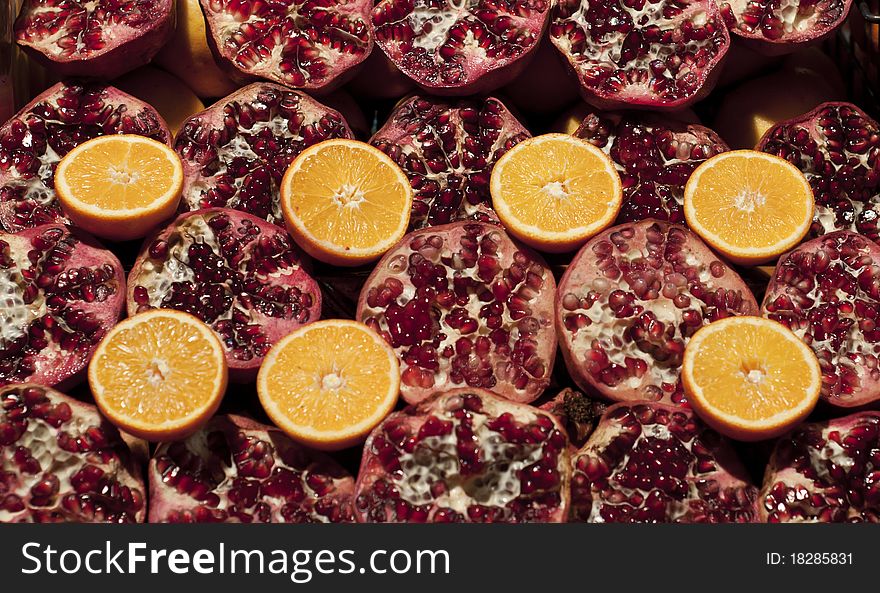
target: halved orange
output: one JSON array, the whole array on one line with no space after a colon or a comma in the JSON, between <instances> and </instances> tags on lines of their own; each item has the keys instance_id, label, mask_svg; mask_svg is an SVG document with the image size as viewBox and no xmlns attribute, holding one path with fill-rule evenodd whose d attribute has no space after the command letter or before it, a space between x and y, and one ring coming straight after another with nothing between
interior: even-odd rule
<instances>
[{"instance_id":1,"label":"halved orange","mask_svg":"<svg viewBox=\"0 0 880 593\"><path fill-rule=\"evenodd\" d=\"M574 250L591 237L613 223L622 205L621 180L612 160L590 142L565 134L552 133L528 139L514 146L497 161L492 171L490 185L493 207L509 232L527 244L545 252L565 252Z\"/></svg>"},{"instance_id":2,"label":"halved orange","mask_svg":"<svg viewBox=\"0 0 880 593\"><path fill-rule=\"evenodd\" d=\"M257 389L263 408L274 423L293 439L318 449L337 450L362 442L370 431L383 420L396 404L400 387L399 363L393 351L383 338L364 324L346 320L322 320L301 327L275 344L265 358L258 374Z\"/></svg>"},{"instance_id":3,"label":"halved orange","mask_svg":"<svg viewBox=\"0 0 880 593\"><path fill-rule=\"evenodd\" d=\"M769 319L750 316L727 317L704 326L692 336L685 350L682 371L683 384L689 403L705 422L723 434L739 440L752 441L776 437L788 431L807 417L817 403L821 387L821 373L819 363L812 349L783 324Z\"/></svg>"},{"instance_id":4,"label":"halved orange","mask_svg":"<svg viewBox=\"0 0 880 593\"><path fill-rule=\"evenodd\" d=\"M100 410L111 422L128 433L150 441L166 441L184 438L198 430L216 411L226 390L228 370L223 347L213 330L196 317L176 310L155 309L127 318L112 328L100 343L89 365L88 378L93 395Z\"/></svg>"},{"instance_id":5,"label":"halved orange","mask_svg":"<svg viewBox=\"0 0 880 593\"><path fill-rule=\"evenodd\" d=\"M136 135L106 135L87 141L73 149L59 162L54 179L56 192L63 210L73 223L97 236L113 240L129 240L145 237L155 226L174 215L180 200L183 180L183 167L177 154L167 145L152 139Z\"/></svg>"},{"instance_id":6,"label":"halved orange","mask_svg":"<svg viewBox=\"0 0 880 593\"><path fill-rule=\"evenodd\" d=\"M281 206L288 230L296 241L307 253L324 262L344 266L358 265L376 260L402 238L408 226L413 199L413 190L404 172L390 157L369 144L349 139L330 139L311 146L298 155L284 175L281 188Z\"/></svg>"},{"instance_id":7,"label":"halved orange","mask_svg":"<svg viewBox=\"0 0 880 593\"><path fill-rule=\"evenodd\" d=\"M735 263L754 265L770 261L797 245L806 235L812 222L815 206L813 194L808 181L801 171L787 161L776 156L751 150L739 150L718 154L705 161L696 169L687 182L684 195L684 211L688 225L711 246Z\"/></svg>"}]
</instances>

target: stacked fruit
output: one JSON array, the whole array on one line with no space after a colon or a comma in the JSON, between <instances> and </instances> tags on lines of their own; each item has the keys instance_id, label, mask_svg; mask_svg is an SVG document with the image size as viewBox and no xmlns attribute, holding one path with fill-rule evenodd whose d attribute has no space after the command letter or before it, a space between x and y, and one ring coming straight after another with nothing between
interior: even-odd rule
<instances>
[{"instance_id":1,"label":"stacked fruit","mask_svg":"<svg viewBox=\"0 0 880 593\"><path fill-rule=\"evenodd\" d=\"M845 102L828 57L806 45L832 34L846 19L851 1L665 0L463 2L166 0L25 0L15 25L17 43L59 78L0 129L0 522L565 522L880 521L880 412L870 411L880 400L880 127L864 110ZM812 90L795 104L786 96L796 87ZM698 123L713 112L718 133Z\"/></svg>"}]
</instances>

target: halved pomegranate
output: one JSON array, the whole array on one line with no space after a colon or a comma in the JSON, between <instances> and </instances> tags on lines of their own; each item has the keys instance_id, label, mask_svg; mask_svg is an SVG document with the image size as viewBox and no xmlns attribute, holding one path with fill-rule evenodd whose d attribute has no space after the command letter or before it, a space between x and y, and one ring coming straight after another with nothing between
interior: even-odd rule
<instances>
[{"instance_id":1,"label":"halved pomegranate","mask_svg":"<svg viewBox=\"0 0 880 593\"><path fill-rule=\"evenodd\" d=\"M148 63L171 37L175 23L174 0L25 0L14 26L16 41L50 70L62 76L80 76L112 79Z\"/></svg>"},{"instance_id":2,"label":"halved pomegranate","mask_svg":"<svg viewBox=\"0 0 880 593\"><path fill-rule=\"evenodd\" d=\"M586 116L574 135L586 139L603 150L612 158L621 177L624 199L617 222L629 222L651 218L684 224L683 197L685 184L697 166L710 157L728 150L728 146L715 132L703 126L649 113L607 113L595 112Z\"/></svg>"},{"instance_id":3,"label":"halved pomegranate","mask_svg":"<svg viewBox=\"0 0 880 593\"><path fill-rule=\"evenodd\" d=\"M811 232L814 236L838 230L852 230L880 242L880 125L856 106L848 103L825 103L808 113L778 124L767 131L759 143L757 149L786 159L800 169L809 179L816 201L816 213Z\"/></svg>"},{"instance_id":4,"label":"halved pomegranate","mask_svg":"<svg viewBox=\"0 0 880 593\"><path fill-rule=\"evenodd\" d=\"M733 315L754 315L759 311L754 296L736 272L717 258L701 240L684 226L650 219L612 227L588 241L572 261L560 282L557 294L556 319L562 353L571 376L580 387L615 401L648 400L671 400L679 403L683 398L679 374L686 342L699 328L712 321Z\"/></svg>"},{"instance_id":5,"label":"halved pomegranate","mask_svg":"<svg viewBox=\"0 0 880 593\"><path fill-rule=\"evenodd\" d=\"M243 2L239 0L200 0L208 28L208 40L214 55L234 80L249 81L264 78L291 87L327 93L341 84L354 73L353 69L370 54L374 42L369 24L371 0L315 0Z\"/></svg>"},{"instance_id":6,"label":"halved pomegranate","mask_svg":"<svg viewBox=\"0 0 880 593\"><path fill-rule=\"evenodd\" d=\"M2 301L0 312L0 385L27 382L64 387L73 385L83 378L86 366L99 342L120 317L124 302L125 279L122 265L114 254L83 233L60 224L52 224L26 230L16 234L0 233L0 297Z\"/></svg>"},{"instance_id":7,"label":"halved pomegranate","mask_svg":"<svg viewBox=\"0 0 880 593\"><path fill-rule=\"evenodd\" d=\"M279 200L279 186L286 169L299 153L312 144L331 138L353 138L352 132L340 113L317 102L306 94L269 83L255 83L237 91L187 120L176 137L173 145L184 165L185 177L181 207L190 210L213 207L234 208L283 226Z\"/></svg>"},{"instance_id":8,"label":"halved pomegranate","mask_svg":"<svg viewBox=\"0 0 880 593\"><path fill-rule=\"evenodd\" d=\"M847 231L839 231L804 243L780 259L766 293L762 307L763 315L786 325L812 347L818 357L822 373L822 398L835 406L853 407L880 400L880 246L860 235Z\"/></svg>"},{"instance_id":9,"label":"halved pomegranate","mask_svg":"<svg viewBox=\"0 0 880 593\"><path fill-rule=\"evenodd\" d=\"M148 471L150 491L149 521L153 523L237 522L244 523L288 523L353 522L352 503L355 480L340 466L325 454L307 449L291 440L279 430L239 416L230 415L214 417L206 427L185 440L160 444L150 462Z\"/></svg>"},{"instance_id":10,"label":"halved pomegranate","mask_svg":"<svg viewBox=\"0 0 880 593\"><path fill-rule=\"evenodd\" d=\"M728 441L702 423L688 410L671 405L650 402L617 404L609 408L585 445L573 456L572 493L572 520L599 523L625 522L630 523L738 523L755 521L757 488L749 483L745 470Z\"/></svg>"},{"instance_id":11,"label":"halved pomegranate","mask_svg":"<svg viewBox=\"0 0 880 593\"><path fill-rule=\"evenodd\" d=\"M719 2L722 12L731 32L746 40L757 50L769 55L776 55L794 52L806 45L816 43L828 37L845 21L853 0L724 0Z\"/></svg>"},{"instance_id":12,"label":"halved pomegranate","mask_svg":"<svg viewBox=\"0 0 880 593\"><path fill-rule=\"evenodd\" d=\"M56 84L38 96L0 128L0 228L13 232L43 224L64 220L54 189L54 170L60 159L76 146L97 136L120 133L143 135L168 144L172 137L166 124L159 114L149 105L106 84L68 81Z\"/></svg>"},{"instance_id":13,"label":"halved pomegranate","mask_svg":"<svg viewBox=\"0 0 880 593\"><path fill-rule=\"evenodd\" d=\"M559 0L553 9L550 28L551 40L569 63L580 82L584 99L601 109L638 108L661 110L679 110L708 95L720 72L720 65L730 46L730 35L715 0L613 0L602 2L583 2L579 0Z\"/></svg>"},{"instance_id":14,"label":"halved pomegranate","mask_svg":"<svg viewBox=\"0 0 880 593\"><path fill-rule=\"evenodd\" d=\"M482 389L461 388L442 393L390 416L372 432L366 443L356 486L355 511L358 522L439 523L457 522L498 523L565 522L569 501L570 458L565 433L553 415L530 406L511 402Z\"/></svg>"},{"instance_id":15,"label":"halved pomegranate","mask_svg":"<svg viewBox=\"0 0 880 593\"><path fill-rule=\"evenodd\" d=\"M95 406L83 403L50 388L35 384L27 383L0 387L0 523L45 522L116 523L143 522L146 512L145 490L140 468L116 428L100 416Z\"/></svg>"},{"instance_id":16,"label":"halved pomegranate","mask_svg":"<svg viewBox=\"0 0 880 593\"><path fill-rule=\"evenodd\" d=\"M880 522L880 412L862 412L824 422L804 424L778 441L771 457L758 501L759 520L770 523L793 522Z\"/></svg>"},{"instance_id":17,"label":"halved pomegranate","mask_svg":"<svg viewBox=\"0 0 880 593\"><path fill-rule=\"evenodd\" d=\"M240 382L252 380L266 353L275 342L298 327L321 317L321 291L306 269L311 263L283 230L256 217L231 209L211 208L183 214L153 237L146 240L141 252L128 277L127 303L129 315L152 308L169 308L181 310L199 317L216 331L226 351L231 380Z\"/></svg>"},{"instance_id":18,"label":"halved pomegranate","mask_svg":"<svg viewBox=\"0 0 880 593\"><path fill-rule=\"evenodd\" d=\"M372 12L372 21L376 42L395 65L427 92L437 95L466 95L492 91L512 81L523 69L537 47L547 24L552 1L546 0L507 0L502 2L415 0L379 0Z\"/></svg>"},{"instance_id":19,"label":"halved pomegranate","mask_svg":"<svg viewBox=\"0 0 880 593\"><path fill-rule=\"evenodd\" d=\"M527 403L537 398L548 385L556 350L556 335L553 322L554 278L541 257L511 240L501 227L492 224L463 221L410 233L381 259L362 288L355 318L379 332L391 344L401 361L401 394L408 403L416 403L435 392L457 386L483 387L514 401Z\"/></svg>"},{"instance_id":20,"label":"halved pomegranate","mask_svg":"<svg viewBox=\"0 0 880 593\"><path fill-rule=\"evenodd\" d=\"M496 221L497 217L492 210L489 189L490 172L496 160L517 143L531 135L497 98L469 99L451 102L429 97L414 96L400 103L394 110L385 124L369 141L391 157L406 172L415 191L410 225L412 229L434 226L464 219Z\"/></svg>"}]
</instances>

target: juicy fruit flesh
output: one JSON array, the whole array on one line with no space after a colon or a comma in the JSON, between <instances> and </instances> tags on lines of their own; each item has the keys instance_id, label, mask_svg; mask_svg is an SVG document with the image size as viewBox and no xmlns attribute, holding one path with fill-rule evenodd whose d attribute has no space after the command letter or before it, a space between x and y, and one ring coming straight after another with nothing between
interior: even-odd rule
<instances>
[{"instance_id":1,"label":"juicy fruit flesh","mask_svg":"<svg viewBox=\"0 0 880 593\"><path fill-rule=\"evenodd\" d=\"M795 410L812 407L817 399L820 385L819 368L811 351L793 334L778 324L750 317L738 317L732 322L707 326L688 346L693 358L685 363L690 373L692 388L697 390L700 399L725 419L769 424L778 416L782 417Z\"/></svg>"},{"instance_id":2,"label":"juicy fruit flesh","mask_svg":"<svg viewBox=\"0 0 880 593\"><path fill-rule=\"evenodd\" d=\"M593 113L586 116L574 133L578 137L586 139L606 152L615 163L621 178L623 189L623 203L617 220L622 223L652 218L677 223L685 222L682 204L685 184L698 165L714 155L726 151L727 147L719 136L707 128L694 125L677 124L657 118L635 116L631 113L623 115Z\"/></svg>"},{"instance_id":3,"label":"juicy fruit flesh","mask_svg":"<svg viewBox=\"0 0 880 593\"><path fill-rule=\"evenodd\" d=\"M718 260L705 258L711 252L694 249L694 241L699 241L683 227L655 222L643 222L644 234L637 238L635 225L622 225L593 239L583 249L583 262L578 268L596 273L590 281L583 281L580 270L573 273L559 285L560 302L559 313L565 348L571 352L575 362L597 385L604 386L609 394L616 388L637 390L640 398L655 400L671 397L679 391L680 366L687 341L704 324L733 315L754 313L756 308L752 297L745 287L735 289L735 272Z\"/></svg>"},{"instance_id":4,"label":"juicy fruit flesh","mask_svg":"<svg viewBox=\"0 0 880 593\"><path fill-rule=\"evenodd\" d=\"M156 112L145 104L123 94L112 87L97 83L61 83L51 89L24 113L10 120L0 131L0 224L8 231L13 232L64 219L54 192L53 177L57 163L72 149L85 141L101 135L122 133L142 135L162 142L169 142L168 133Z\"/></svg>"},{"instance_id":5,"label":"juicy fruit flesh","mask_svg":"<svg viewBox=\"0 0 880 593\"><path fill-rule=\"evenodd\" d=\"M880 522L880 423L880 416L868 411L822 424L805 424L777 443L759 500L763 518L768 522Z\"/></svg>"},{"instance_id":6,"label":"juicy fruit flesh","mask_svg":"<svg viewBox=\"0 0 880 593\"><path fill-rule=\"evenodd\" d=\"M822 374L822 397L833 404L854 405L880 396L877 384L880 380L880 329L880 266L877 248L865 238L842 230L814 240L781 259L763 305L763 314L786 325L812 348L818 357Z\"/></svg>"},{"instance_id":7,"label":"juicy fruit flesh","mask_svg":"<svg viewBox=\"0 0 880 593\"><path fill-rule=\"evenodd\" d=\"M347 0L309 0L297 2L242 2L238 0L201 0L207 22L221 54L243 71L254 75L272 79L292 87L320 88L328 84L338 73L332 66L348 62L355 65L369 49L371 43L370 29L367 21L368 5L362 2Z\"/></svg>"},{"instance_id":8,"label":"juicy fruit flesh","mask_svg":"<svg viewBox=\"0 0 880 593\"><path fill-rule=\"evenodd\" d=\"M424 97L416 97L399 106L389 118L389 123L370 140L372 144L390 156L406 173L415 192L410 222L410 230L468 219L487 221L494 217L489 207L489 176L495 161L514 145L530 136L528 132L497 99L469 100L451 104Z\"/></svg>"},{"instance_id":9,"label":"juicy fruit flesh","mask_svg":"<svg viewBox=\"0 0 880 593\"><path fill-rule=\"evenodd\" d=\"M137 210L151 207L158 201L177 193L182 174L179 162L174 152L163 144L144 139L116 136L91 141L89 145L80 147L62 169L66 193L83 206L103 211Z\"/></svg>"},{"instance_id":10,"label":"juicy fruit flesh","mask_svg":"<svg viewBox=\"0 0 880 593\"><path fill-rule=\"evenodd\" d=\"M85 367L90 354L120 313L121 271L117 272L118 262L110 253L85 246L63 226L47 226L34 233L14 235L0 234L0 295L3 303L0 318L0 385L33 379L64 381Z\"/></svg>"},{"instance_id":11,"label":"juicy fruit flesh","mask_svg":"<svg viewBox=\"0 0 880 593\"><path fill-rule=\"evenodd\" d=\"M803 172L809 181L815 197L816 211L811 234L818 235L839 230L850 230L858 232L876 241L880 240L880 125L851 104L823 104L811 113L788 122L784 122L769 130L759 146L759 150L785 158Z\"/></svg>"},{"instance_id":12,"label":"juicy fruit flesh","mask_svg":"<svg viewBox=\"0 0 880 593\"><path fill-rule=\"evenodd\" d=\"M401 70L422 85L429 87L464 87L475 82L483 75L514 61L529 51L538 41L550 4L542 0L504 0L500 2L488 2L484 0L416 0L409 2L398 0L381 0L372 11L372 22L377 42Z\"/></svg>"},{"instance_id":13,"label":"juicy fruit flesh","mask_svg":"<svg viewBox=\"0 0 880 593\"><path fill-rule=\"evenodd\" d=\"M0 522L102 522L125 523L141 521L145 510L145 492L139 480L129 472L129 451L114 428L105 422L93 408L62 396L58 393L36 385L19 385L0 389Z\"/></svg>"},{"instance_id":14,"label":"juicy fruit flesh","mask_svg":"<svg viewBox=\"0 0 880 593\"><path fill-rule=\"evenodd\" d=\"M279 201L279 189L283 175L295 157L307 147L326 139L351 137L351 132L342 117L301 93L275 85L261 83L246 87L184 124L174 146L188 170L183 201L190 210L212 207L228 207L243 211L276 224L284 224Z\"/></svg>"},{"instance_id":15,"label":"juicy fruit flesh","mask_svg":"<svg viewBox=\"0 0 880 593\"><path fill-rule=\"evenodd\" d=\"M632 104L661 105L679 104L696 98L711 69L718 63L730 44L725 25L713 3L689 0L642 0L635 2L616 0L609 2L580 2L576 0L562 0L556 7L550 27L550 34L554 44L569 58L585 88L599 97Z\"/></svg>"},{"instance_id":16,"label":"juicy fruit flesh","mask_svg":"<svg viewBox=\"0 0 880 593\"><path fill-rule=\"evenodd\" d=\"M542 522L562 520L561 514L567 506L568 458L565 435L557 427L549 415L534 408L510 403L486 393L482 395L463 390L437 398L417 409L392 416L376 429L367 444L355 505L360 520L368 522Z\"/></svg>"},{"instance_id":17,"label":"juicy fruit flesh","mask_svg":"<svg viewBox=\"0 0 880 593\"><path fill-rule=\"evenodd\" d=\"M586 444L573 458L572 491L573 520L599 523L624 522L668 522L701 523L753 522L757 489L733 473L720 457L731 453L718 434L704 426L684 409L645 403L615 406L606 414Z\"/></svg>"},{"instance_id":18,"label":"juicy fruit flesh","mask_svg":"<svg viewBox=\"0 0 880 593\"><path fill-rule=\"evenodd\" d=\"M410 234L405 244L390 252L376 268L386 275L366 284L357 318L380 333L395 350L401 362L402 395L410 402L422 390L458 386L481 387L517 397L535 398L548 380L555 339L550 318L548 297L553 293L553 279L549 270L526 253L518 250L498 226L474 223L455 224Z\"/></svg>"},{"instance_id":19,"label":"juicy fruit flesh","mask_svg":"<svg viewBox=\"0 0 880 593\"><path fill-rule=\"evenodd\" d=\"M203 429L186 440L160 445L151 464L151 483L153 495L150 512L150 522L288 522L292 523L349 522L353 521L351 503L354 486L353 479L331 460L300 447L276 430L260 426L241 426L229 417L216 417Z\"/></svg>"},{"instance_id":20,"label":"juicy fruit flesh","mask_svg":"<svg viewBox=\"0 0 880 593\"><path fill-rule=\"evenodd\" d=\"M846 1L840 0L725 0L724 10L729 11L736 24L730 30L749 36L770 41L796 41L821 37L822 34L830 30L845 14Z\"/></svg>"}]
</instances>

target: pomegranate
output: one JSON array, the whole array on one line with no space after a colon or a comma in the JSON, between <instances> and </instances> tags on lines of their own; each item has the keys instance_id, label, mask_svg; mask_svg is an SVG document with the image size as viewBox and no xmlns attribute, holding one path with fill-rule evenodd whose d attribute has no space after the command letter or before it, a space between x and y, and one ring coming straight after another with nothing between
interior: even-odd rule
<instances>
[{"instance_id":1,"label":"pomegranate","mask_svg":"<svg viewBox=\"0 0 880 593\"><path fill-rule=\"evenodd\" d=\"M143 135L170 144L171 135L165 122L155 110L145 103L106 84L69 81L56 84L38 96L21 111L0 128L0 227L10 232L58 221L64 220L55 196L53 176L56 165L71 149L88 140L101 135L119 133Z\"/></svg>"},{"instance_id":2,"label":"pomegranate","mask_svg":"<svg viewBox=\"0 0 880 593\"><path fill-rule=\"evenodd\" d=\"M227 70L232 78L241 81L250 81L263 78L291 87L327 93L341 84L354 73L353 69L371 53L373 38L369 23L370 0L299 0L248 2L237 0L200 0L208 29L208 41L217 59Z\"/></svg>"},{"instance_id":3,"label":"pomegranate","mask_svg":"<svg viewBox=\"0 0 880 593\"><path fill-rule=\"evenodd\" d=\"M683 197L685 184L697 166L710 157L729 149L715 131L695 123L687 123L655 114L630 112L626 113L592 113L586 116L574 135L588 140L608 154L616 164L623 185L624 199L617 222L628 222L651 218L684 224Z\"/></svg>"},{"instance_id":4,"label":"pomegranate","mask_svg":"<svg viewBox=\"0 0 880 593\"><path fill-rule=\"evenodd\" d=\"M569 503L570 456L564 431L553 415L530 406L509 401L482 389L458 388L435 396L391 415L372 432L366 443L356 486L355 511L358 522L385 522L438 523L459 522L492 523L562 522L566 519Z\"/></svg>"},{"instance_id":5,"label":"pomegranate","mask_svg":"<svg viewBox=\"0 0 880 593\"><path fill-rule=\"evenodd\" d=\"M754 315L759 311L754 296L736 272L717 258L697 236L681 225L649 219L610 228L588 241L574 258L560 282L556 301L556 319L562 353L571 376L580 387L615 401L648 400L684 400L679 376L685 346L690 337L704 324L733 315Z\"/></svg>"},{"instance_id":6,"label":"pomegranate","mask_svg":"<svg viewBox=\"0 0 880 593\"><path fill-rule=\"evenodd\" d=\"M239 416L230 415L214 417L204 429L184 440L159 445L149 464L150 503L149 522L204 522L279 523L352 522L353 478L328 456L305 448L291 440L279 430Z\"/></svg>"},{"instance_id":7,"label":"pomegranate","mask_svg":"<svg viewBox=\"0 0 880 593\"><path fill-rule=\"evenodd\" d=\"M863 412L823 422L804 424L778 441L770 459L762 489L758 498L759 520L772 523L789 522L880 522L880 412Z\"/></svg>"},{"instance_id":8,"label":"pomegranate","mask_svg":"<svg viewBox=\"0 0 880 593\"><path fill-rule=\"evenodd\" d=\"M264 356L275 342L298 327L319 318L321 310L321 291L308 272L309 261L283 230L256 217L231 209L213 208L183 214L168 226L146 241L129 275L127 297L129 315L152 308L173 308L195 315L211 326L217 333L226 351L231 380L241 382L253 380Z\"/></svg>"},{"instance_id":9,"label":"pomegranate","mask_svg":"<svg viewBox=\"0 0 880 593\"><path fill-rule=\"evenodd\" d=\"M174 0L25 0L14 26L15 40L41 63L60 76L82 76L112 79L149 62L172 36L175 22Z\"/></svg>"},{"instance_id":10,"label":"pomegranate","mask_svg":"<svg viewBox=\"0 0 880 593\"><path fill-rule=\"evenodd\" d=\"M555 415L565 429L572 444L576 447L581 447L593 431L602 415L609 406L604 402L590 398L581 392L570 388L564 388L552 399L541 405L540 409L547 411Z\"/></svg>"},{"instance_id":11,"label":"pomegranate","mask_svg":"<svg viewBox=\"0 0 880 593\"><path fill-rule=\"evenodd\" d=\"M677 110L689 106L709 93L720 72L720 65L730 46L730 37L721 13L715 0L611 0L603 2L583 2L579 0L558 0L551 16L550 35L553 43L570 64L579 80L584 98L599 109L638 108L661 110Z\"/></svg>"},{"instance_id":12,"label":"pomegranate","mask_svg":"<svg viewBox=\"0 0 880 593\"><path fill-rule=\"evenodd\" d=\"M757 50L768 55L778 55L793 52L809 44L818 42L832 34L846 19L853 0L719 0L724 17L732 33L741 37Z\"/></svg>"},{"instance_id":13,"label":"pomegranate","mask_svg":"<svg viewBox=\"0 0 880 593\"><path fill-rule=\"evenodd\" d=\"M491 208L489 181L491 170L496 160L510 148L531 135L497 98L468 99L452 102L426 97L414 96L402 102L394 109L385 125L372 137L371 143L386 153L406 172L415 192L410 224L412 229L438 225L464 219L491 221L498 220Z\"/></svg>"},{"instance_id":14,"label":"pomegranate","mask_svg":"<svg viewBox=\"0 0 880 593\"><path fill-rule=\"evenodd\" d=\"M754 522L757 488L749 483L744 469L728 441L702 423L688 410L672 405L653 402L618 403L609 408L587 442L572 458L572 519L581 522L609 523L613 522L644 523L650 522L707 523Z\"/></svg>"},{"instance_id":15,"label":"pomegranate","mask_svg":"<svg viewBox=\"0 0 880 593\"><path fill-rule=\"evenodd\" d=\"M762 307L763 315L786 325L812 347L818 358L822 374L822 398L835 406L853 407L880 400L880 292L880 246L857 234L847 231L838 231L806 242L781 258L766 292Z\"/></svg>"},{"instance_id":16,"label":"pomegranate","mask_svg":"<svg viewBox=\"0 0 880 593\"><path fill-rule=\"evenodd\" d=\"M279 186L284 173L294 158L303 150L314 143L331 138L352 138L352 132L342 116L303 93L269 83L255 83L239 90L192 117L184 123L173 144L182 160L185 174L182 207L191 210L212 207L226 207L238 209L280 225L284 224L279 202Z\"/></svg>"},{"instance_id":17,"label":"pomegranate","mask_svg":"<svg viewBox=\"0 0 880 593\"><path fill-rule=\"evenodd\" d=\"M503 2L483 2L475 0L379 0L372 12L372 24L377 44L397 67L426 91L436 95L464 95L490 92L512 81L524 68L538 46L548 21L551 0L507 0Z\"/></svg>"},{"instance_id":18,"label":"pomegranate","mask_svg":"<svg viewBox=\"0 0 880 593\"><path fill-rule=\"evenodd\" d=\"M401 394L408 403L416 403L435 392L457 386L483 387L514 401L527 403L536 399L548 385L555 355L556 339L552 312L555 295L555 282L551 272L539 256L510 239L501 227L491 224L462 221L410 233L383 257L363 286L358 303L356 318L376 330L391 344L401 361Z\"/></svg>"},{"instance_id":19,"label":"pomegranate","mask_svg":"<svg viewBox=\"0 0 880 593\"><path fill-rule=\"evenodd\" d=\"M101 417L95 407L81 402L45 386L26 383L0 387L0 523L45 522L118 523L143 522L146 512L144 483L138 465L115 427Z\"/></svg>"},{"instance_id":20,"label":"pomegranate","mask_svg":"<svg viewBox=\"0 0 880 593\"><path fill-rule=\"evenodd\" d=\"M125 279L122 266L115 255L81 232L59 224L52 224L26 230L16 234L0 233L0 295L3 304L0 315L0 386L11 383L30 382L63 387L72 386L84 377L85 368L99 342L119 318L123 308Z\"/></svg>"},{"instance_id":21,"label":"pomegranate","mask_svg":"<svg viewBox=\"0 0 880 593\"><path fill-rule=\"evenodd\" d=\"M880 125L853 104L837 102L821 104L811 112L778 124L767 131L759 143L757 149L786 159L800 169L809 179L816 201L816 213L811 232L814 236L837 230L854 230L876 241L880 241Z\"/></svg>"}]
</instances>

